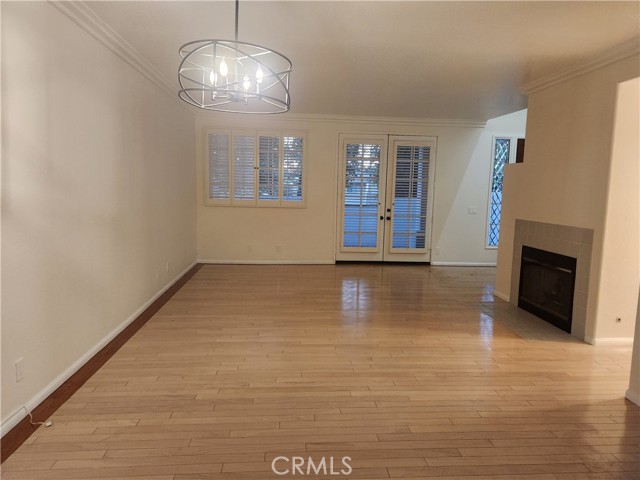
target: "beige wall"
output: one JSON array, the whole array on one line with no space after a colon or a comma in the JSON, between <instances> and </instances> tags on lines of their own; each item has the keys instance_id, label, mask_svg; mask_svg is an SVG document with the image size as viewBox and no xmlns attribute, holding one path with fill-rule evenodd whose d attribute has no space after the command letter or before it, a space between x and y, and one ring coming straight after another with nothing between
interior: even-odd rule
<instances>
[{"instance_id":1,"label":"beige wall","mask_svg":"<svg viewBox=\"0 0 640 480\"><path fill-rule=\"evenodd\" d=\"M640 280L640 118L639 110L640 102L640 79L637 78L620 84L618 88L613 134L613 139L603 242L602 265L600 276L602 288L598 300L596 316L598 320L596 325L595 338L633 337L637 302L635 296ZM616 322L616 318L620 318L622 322Z\"/></svg>"},{"instance_id":2,"label":"beige wall","mask_svg":"<svg viewBox=\"0 0 640 480\"><path fill-rule=\"evenodd\" d=\"M345 118L283 117L256 118L232 116L198 116L196 124L198 159L198 258L204 261L233 262L269 262L332 263L335 259L336 227L337 223L338 133L381 133L437 136L437 148L432 249L439 248L440 255L432 255L432 262L494 264L497 251L485 248L485 242L492 135L523 135L526 115L524 111L488 123L486 128L388 120L378 121ZM260 129L294 129L307 131L307 205L302 209L211 207L205 205L206 181L204 174L204 131L214 127ZM468 215L468 207L477 207L478 214Z\"/></svg>"},{"instance_id":3,"label":"beige wall","mask_svg":"<svg viewBox=\"0 0 640 480\"><path fill-rule=\"evenodd\" d=\"M629 388L627 391L625 396L636 404L640 406L640 292L639 290L637 304L636 315L635 336L633 346L632 363L631 367Z\"/></svg>"},{"instance_id":4,"label":"beige wall","mask_svg":"<svg viewBox=\"0 0 640 480\"><path fill-rule=\"evenodd\" d=\"M610 286L601 291L600 271L602 267L603 239L608 193L608 183L611 161L612 135L617 87L619 82L638 76L638 60L636 55L529 95L526 136L527 140L524 163L507 166L505 176L502 218L496 289L499 294L509 298L514 226L515 218L594 229L594 237L587 314L586 337L596 336L596 314L599 295L608 296ZM614 317L612 329L607 332L607 337L631 337L633 322L615 324ZM597 319L609 323L611 319Z\"/></svg>"},{"instance_id":5,"label":"beige wall","mask_svg":"<svg viewBox=\"0 0 640 480\"><path fill-rule=\"evenodd\" d=\"M2 2L2 385L2 423L22 406L30 402L195 260L195 184L193 115L46 2ZM16 384L13 362L23 357L25 378Z\"/></svg>"}]
</instances>

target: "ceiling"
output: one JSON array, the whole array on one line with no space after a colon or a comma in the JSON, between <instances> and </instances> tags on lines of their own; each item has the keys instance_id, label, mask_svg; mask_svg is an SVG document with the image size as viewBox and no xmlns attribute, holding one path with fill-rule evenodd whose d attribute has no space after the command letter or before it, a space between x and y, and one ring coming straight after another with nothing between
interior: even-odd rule
<instances>
[{"instance_id":1,"label":"ceiling","mask_svg":"<svg viewBox=\"0 0 640 480\"><path fill-rule=\"evenodd\" d=\"M293 62L291 93L291 113L388 117L484 120L526 108L526 97L518 91L521 85L580 61L639 35L639 2L541 2L533 1L497 2L301 1L241 1L238 40L261 44L286 54ZM234 35L234 1L191 2L187 1L88 2L89 7L169 79L177 85L178 48L186 42L199 39L232 39Z\"/></svg>"}]
</instances>

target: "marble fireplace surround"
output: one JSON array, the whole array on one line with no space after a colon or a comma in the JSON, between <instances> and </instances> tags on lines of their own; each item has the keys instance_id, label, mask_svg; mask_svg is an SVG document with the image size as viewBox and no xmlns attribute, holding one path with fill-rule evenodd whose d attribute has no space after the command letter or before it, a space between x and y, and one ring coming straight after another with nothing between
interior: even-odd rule
<instances>
[{"instance_id":1,"label":"marble fireplace surround","mask_svg":"<svg viewBox=\"0 0 640 480\"><path fill-rule=\"evenodd\" d=\"M515 226L511 284L510 303L517 305L518 299L522 246L524 245L572 257L577 259L576 277L574 295L571 334L581 340L585 341L586 318L593 238L593 229L575 227L516 219Z\"/></svg>"}]
</instances>

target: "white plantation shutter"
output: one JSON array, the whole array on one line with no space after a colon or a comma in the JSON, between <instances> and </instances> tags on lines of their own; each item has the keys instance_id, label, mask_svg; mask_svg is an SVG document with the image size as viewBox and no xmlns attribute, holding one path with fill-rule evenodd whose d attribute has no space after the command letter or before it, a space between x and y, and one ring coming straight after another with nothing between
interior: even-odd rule
<instances>
[{"instance_id":1,"label":"white plantation shutter","mask_svg":"<svg viewBox=\"0 0 640 480\"><path fill-rule=\"evenodd\" d=\"M207 182L206 205L257 206L279 206L304 207L305 140L303 135L283 135L279 132L270 132L210 130L206 136L206 161L205 166Z\"/></svg>"},{"instance_id":2,"label":"white plantation shutter","mask_svg":"<svg viewBox=\"0 0 640 480\"><path fill-rule=\"evenodd\" d=\"M208 198L212 200L230 200L230 184L229 145L230 141L228 133L208 133L208 180L209 184L208 193Z\"/></svg>"},{"instance_id":3,"label":"white plantation shutter","mask_svg":"<svg viewBox=\"0 0 640 480\"><path fill-rule=\"evenodd\" d=\"M234 147L233 170L233 197L234 203L251 202L255 200L255 135L237 134L233 138Z\"/></svg>"},{"instance_id":4,"label":"white plantation shutter","mask_svg":"<svg viewBox=\"0 0 640 480\"><path fill-rule=\"evenodd\" d=\"M259 138L259 176L258 180L259 188L259 200L278 201L280 197L280 188L279 184L280 172L280 136L271 136L261 135Z\"/></svg>"},{"instance_id":5,"label":"white plantation shutter","mask_svg":"<svg viewBox=\"0 0 640 480\"><path fill-rule=\"evenodd\" d=\"M290 202L302 202L303 198L303 175L304 171L303 167L304 157L304 137L298 136L284 136L283 141L283 185L282 200Z\"/></svg>"}]
</instances>

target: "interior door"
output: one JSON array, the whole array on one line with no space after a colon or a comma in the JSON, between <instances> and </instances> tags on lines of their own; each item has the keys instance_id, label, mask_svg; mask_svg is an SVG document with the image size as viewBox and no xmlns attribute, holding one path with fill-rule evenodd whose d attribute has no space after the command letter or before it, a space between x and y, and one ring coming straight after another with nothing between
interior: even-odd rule
<instances>
[{"instance_id":1,"label":"interior door","mask_svg":"<svg viewBox=\"0 0 640 480\"><path fill-rule=\"evenodd\" d=\"M340 135L340 174L339 217L337 260L350 260L381 261L383 257L385 196L387 163L387 147L388 137L384 135L366 135L350 136Z\"/></svg>"},{"instance_id":2,"label":"interior door","mask_svg":"<svg viewBox=\"0 0 640 480\"><path fill-rule=\"evenodd\" d=\"M420 137L377 135L340 135L340 170L339 219L336 260L430 262L431 225L433 200L434 161L436 141L435 137Z\"/></svg>"}]
</instances>

